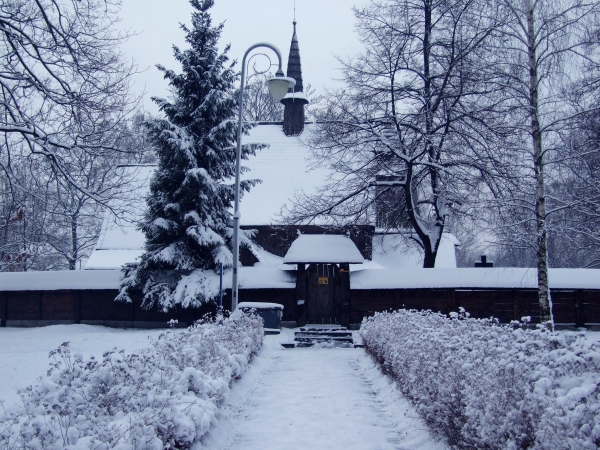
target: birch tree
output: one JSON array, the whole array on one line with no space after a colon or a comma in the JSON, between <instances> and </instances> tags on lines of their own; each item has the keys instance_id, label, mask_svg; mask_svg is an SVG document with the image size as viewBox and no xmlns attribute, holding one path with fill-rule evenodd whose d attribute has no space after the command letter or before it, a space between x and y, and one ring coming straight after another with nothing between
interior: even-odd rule
<instances>
[{"instance_id":1,"label":"birch tree","mask_svg":"<svg viewBox=\"0 0 600 450\"><path fill-rule=\"evenodd\" d=\"M514 103L515 133L522 133L531 146L522 148L530 158L530 168L533 180L533 202L529 201L525 193L517 199L521 209L530 211L535 219L538 290L541 320L552 328L552 306L549 289L548 268L548 216L554 211L548 209L548 201L546 175L554 159L560 159L560 144L559 133L573 116L574 111L569 109L564 90L581 72L586 63L591 62L589 50L589 20L598 14L598 2L586 0L558 0L550 1L528 0L501 0L508 18L501 27L497 50L499 57L497 66L505 77L505 86ZM556 212L567 207L560 199L554 197Z\"/></svg>"}]
</instances>

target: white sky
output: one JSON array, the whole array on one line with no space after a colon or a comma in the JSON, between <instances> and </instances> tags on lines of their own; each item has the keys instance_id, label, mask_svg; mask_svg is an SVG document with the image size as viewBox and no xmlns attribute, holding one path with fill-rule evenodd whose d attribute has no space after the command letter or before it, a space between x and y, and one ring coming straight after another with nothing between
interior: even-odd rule
<instances>
[{"instance_id":1,"label":"white sky","mask_svg":"<svg viewBox=\"0 0 600 450\"><path fill-rule=\"evenodd\" d=\"M167 84L155 66L157 62L178 72L180 68L172 56L172 44L178 45L182 49L186 48L183 33L178 23L190 24L192 8L187 0L123 0L122 16L122 27L140 33L128 41L123 48L124 53L136 61L139 69L146 71L136 76L135 87L136 92L146 91L143 103L144 109L153 113L157 111L150 96L168 96ZM338 80L341 76L335 55L344 57L356 53L361 47L354 30L353 5L365 5L369 0L296 0L296 12L297 28L302 64L304 84L309 83L321 93L323 89L341 86ZM253 43L266 41L280 48L283 56L285 72L293 28L292 24L294 0L215 0L215 5L211 10L214 25L225 21L220 47L231 44L230 57L240 63L244 52ZM262 62L264 68L267 61L263 58L257 65ZM273 63L277 58L273 55Z\"/></svg>"}]
</instances>

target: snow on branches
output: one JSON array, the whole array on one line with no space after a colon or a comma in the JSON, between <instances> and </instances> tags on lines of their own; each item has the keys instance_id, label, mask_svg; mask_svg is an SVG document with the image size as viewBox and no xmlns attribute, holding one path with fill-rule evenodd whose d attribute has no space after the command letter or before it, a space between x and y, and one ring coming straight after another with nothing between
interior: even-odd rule
<instances>
[{"instance_id":1,"label":"snow on branches","mask_svg":"<svg viewBox=\"0 0 600 450\"><path fill-rule=\"evenodd\" d=\"M104 354L101 360L92 359L84 360L80 354L71 353L69 344L65 343L50 353L51 365L48 375L34 385L20 391L23 407L0 409L0 448L24 448L54 450L120 449L131 448L154 450L173 448L187 448L202 437L212 425L216 414L233 381L243 375L251 358L261 348L263 336L262 320L254 315L242 315L235 319L228 319L220 323L197 324L182 332L165 332L148 348L138 354L129 354L115 349Z\"/></svg>"},{"instance_id":2,"label":"snow on branches","mask_svg":"<svg viewBox=\"0 0 600 450\"><path fill-rule=\"evenodd\" d=\"M560 334L543 329L527 329L518 324L500 325L494 320L471 319L464 311L448 317L438 313L401 310L396 312L378 314L363 321L361 333L366 350L387 374L394 379L405 396L413 402L421 415L434 431L446 438L450 444L459 448L516 449L597 449L600 443L600 342L589 345L577 334Z\"/></svg>"},{"instance_id":3,"label":"snow on branches","mask_svg":"<svg viewBox=\"0 0 600 450\"><path fill-rule=\"evenodd\" d=\"M174 54L183 69L179 74L158 66L169 82L174 97L170 100L154 98L164 116L147 122L146 128L158 154L158 167L151 181L147 202L148 208L140 227L146 236L146 251L137 267L126 268L118 300L130 301L131 290L141 290L144 295L143 306L149 308L156 305L165 311L179 304L193 307L213 300L219 292L214 289L214 276L221 262L224 268L233 267L231 209L234 198L234 186L229 184L235 173L237 128L235 120L239 94L234 90L237 75L227 57L227 50L220 54L217 48L223 25L213 27L209 10L213 4L212 0L192 1L192 28L183 27L190 48L182 51L175 47ZM242 147L242 159L263 146L254 144ZM244 181L241 185L242 192L246 191L256 182Z\"/></svg>"}]
</instances>

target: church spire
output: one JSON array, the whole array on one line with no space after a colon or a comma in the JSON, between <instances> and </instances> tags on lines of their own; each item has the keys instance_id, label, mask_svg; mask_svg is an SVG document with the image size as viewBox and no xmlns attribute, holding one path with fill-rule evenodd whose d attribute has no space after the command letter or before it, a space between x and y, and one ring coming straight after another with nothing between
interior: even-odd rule
<instances>
[{"instance_id":1,"label":"church spire","mask_svg":"<svg viewBox=\"0 0 600 450\"><path fill-rule=\"evenodd\" d=\"M297 21L293 21L294 30L291 43L287 69L287 77L296 79L296 84L294 88L290 88L287 95L281 102L285 105L284 112L284 133L288 136L298 135L302 133L304 126L305 115L304 114L304 105L309 102L304 95L303 90L301 63L296 27Z\"/></svg>"}]
</instances>

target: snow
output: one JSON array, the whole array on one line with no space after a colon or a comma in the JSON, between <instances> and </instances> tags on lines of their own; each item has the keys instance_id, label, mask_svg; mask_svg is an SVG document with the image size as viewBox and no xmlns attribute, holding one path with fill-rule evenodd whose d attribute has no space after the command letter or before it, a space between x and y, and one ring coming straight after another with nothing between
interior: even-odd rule
<instances>
[{"instance_id":1,"label":"snow","mask_svg":"<svg viewBox=\"0 0 600 450\"><path fill-rule=\"evenodd\" d=\"M72 290L89 289L93 290L108 289L118 289L120 282L121 270L109 270L87 271L83 270L73 271L63 270L65 271L18 272L0 272L0 291L63 290Z\"/></svg>"},{"instance_id":2,"label":"snow","mask_svg":"<svg viewBox=\"0 0 600 450\"><path fill-rule=\"evenodd\" d=\"M79 352L86 358L90 356L100 358L105 351L115 348L122 349L132 352L148 347L150 337L155 338L166 330L114 329L100 326L84 325L52 325L52 326L33 328L0 328L0 401L13 402L19 399L17 389L24 387L33 383L48 370L49 361L48 353L58 347L64 342L70 342L73 352ZM179 333L178 328L168 332Z\"/></svg>"},{"instance_id":3,"label":"snow","mask_svg":"<svg viewBox=\"0 0 600 450\"><path fill-rule=\"evenodd\" d=\"M294 92L292 93L287 93L284 98L284 100L287 99L297 99L306 100L308 103L308 99L306 96L304 92Z\"/></svg>"},{"instance_id":4,"label":"snow","mask_svg":"<svg viewBox=\"0 0 600 450\"><path fill-rule=\"evenodd\" d=\"M241 309L247 308L248 309L278 309L283 310L284 306L280 304L275 303L259 302L243 302L238 304L238 308Z\"/></svg>"},{"instance_id":5,"label":"snow","mask_svg":"<svg viewBox=\"0 0 600 450\"><path fill-rule=\"evenodd\" d=\"M281 270L276 268L254 267L239 267L239 287L243 289L256 289L273 288L294 289L296 280L295 274L288 271ZM231 287L231 275L228 271L227 287Z\"/></svg>"},{"instance_id":6,"label":"snow","mask_svg":"<svg viewBox=\"0 0 600 450\"><path fill-rule=\"evenodd\" d=\"M30 448L52 450L67 449L87 450L104 448L125 449L137 448L152 449L171 448L173 443L186 448L201 439L215 422L218 411L235 381L246 372L253 357L261 348L263 340L262 319L251 315L243 315L240 319L198 324L187 329L163 333L144 348L137 351L107 349L99 358L87 359L66 341L50 353L50 370L31 386L20 390L20 401L3 405L0 409L0 448Z\"/></svg>"},{"instance_id":7,"label":"snow","mask_svg":"<svg viewBox=\"0 0 600 450\"><path fill-rule=\"evenodd\" d=\"M82 290L119 289L122 272L118 270L101 270L87 271L56 271L34 272L0 272L0 291L61 290ZM239 267L239 284L240 288L250 289L277 288L291 289L295 288L295 274L272 267ZM199 277L206 278L209 283L218 290L219 276L211 272L201 274L194 271L189 276L191 282L199 282ZM225 271L223 275L223 288L231 288L231 271Z\"/></svg>"},{"instance_id":8,"label":"snow","mask_svg":"<svg viewBox=\"0 0 600 450\"><path fill-rule=\"evenodd\" d=\"M90 256L85 266L85 270L108 270L118 268L128 263L138 263L144 251L143 249L130 250L124 249L95 249Z\"/></svg>"},{"instance_id":9,"label":"snow","mask_svg":"<svg viewBox=\"0 0 600 450\"><path fill-rule=\"evenodd\" d=\"M488 268L426 269L418 268L408 269L393 270L364 270L353 272L350 277L351 289L403 289L426 288L479 288L483 289L506 288L537 289L537 271L533 268ZM600 269L549 269L549 276L550 287L557 289L600 289Z\"/></svg>"},{"instance_id":10,"label":"snow","mask_svg":"<svg viewBox=\"0 0 600 450\"><path fill-rule=\"evenodd\" d=\"M305 234L299 236L293 243L285 256L283 261L287 264L302 263L352 263L359 264L364 262L364 258L352 240L345 236L339 235L309 235Z\"/></svg>"},{"instance_id":11,"label":"snow","mask_svg":"<svg viewBox=\"0 0 600 450\"><path fill-rule=\"evenodd\" d=\"M408 246L405 241L405 238L397 234L376 234L373 239L373 253L372 260L384 268L389 269L414 268L420 268L423 264L423 252L415 246ZM459 245L458 241L451 233L443 233L438 250L435 265L436 268L457 268L455 247Z\"/></svg>"},{"instance_id":12,"label":"snow","mask_svg":"<svg viewBox=\"0 0 600 450\"><path fill-rule=\"evenodd\" d=\"M472 288L477 289L512 288L533 289L537 287L536 270L531 268L481 268L433 269L411 268L392 270L393 269L367 268L369 269L351 271L351 289L402 289L425 288ZM121 270L95 270L89 271L4 272L0 272L0 290L5 291L105 289L118 289L120 284ZM243 289L295 289L295 275L293 271L267 266L239 267L239 286ZM550 269L550 286L557 289L600 289L600 269ZM231 271L226 271L223 275L223 288L231 288ZM216 274L212 279L214 284L219 282ZM372 263L366 261L367 267L373 267ZM324 237L327 235L302 235Z\"/></svg>"},{"instance_id":13,"label":"snow","mask_svg":"<svg viewBox=\"0 0 600 450\"><path fill-rule=\"evenodd\" d=\"M433 439L411 406L400 394L388 378L381 374L361 349L335 348L309 348L283 349L278 343L292 340L292 330L283 329L280 336L266 336L263 348L254 360L251 368L233 389L216 426L194 450L210 449L215 450L336 449L356 450L375 449L400 449L423 450L448 449L446 445Z\"/></svg>"},{"instance_id":14,"label":"snow","mask_svg":"<svg viewBox=\"0 0 600 450\"><path fill-rule=\"evenodd\" d=\"M258 268L276 268L282 270L296 270L296 265L287 265L283 263L283 257L278 256L267 251L258 245L255 244L250 247L251 252L258 260L257 264L256 262L253 267Z\"/></svg>"},{"instance_id":15,"label":"snow","mask_svg":"<svg viewBox=\"0 0 600 450\"><path fill-rule=\"evenodd\" d=\"M298 192L303 191L309 194L316 193L328 178L329 172L323 168L310 168L310 149L303 143L310 137L314 124L307 124L303 134L298 137L287 137L283 132L281 124L262 124L253 128L248 136L244 136L242 144L265 143L271 145L242 163L249 171L242 174L242 180L261 179L261 183L253 187L240 201L241 225L262 225L276 223L282 208ZM134 263L143 251L145 242L144 234L137 229L137 224L141 219L146 208L145 198L148 192L150 179L156 166L129 166L124 168L135 181L134 186L128 196L111 205L119 210L126 206L127 214L118 218L107 209L98 242L87 263L85 269L118 269L125 263Z\"/></svg>"},{"instance_id":16,"label":"snow","mask_svg":"<svg viewBox=\"0 0 600 450\"><path fill-rule=\"evenodd\" d=\"M312 168L310 163L311 151L304 143L310 136L315 124L306 124L302 135L298 137L286 137L281 124L268 124L257 126L250 131L250 135L243 137L242 144L259 143L271 144L270 146L258 152L256 156L242 162L243 166L247 167L251 170L243 175L241 179L261 179L262 183L253 187L250 192L245 194L240 202L241 220L241 225L263 225L275 223L279 220L279 214L282 208L298 192L303 191L307 194L314 194L325 184L329 177L329 172L323 167Z\"/></svg>"},{"instance_id":17,"label":"snow","mask_svg":"<svg viewBox=\"0 0 600 450\"><path fill-rule=\"evenodd\" d=\"M430 426L453 442L456 448L476 448L597 449L600 436L599 418L600 400L597 394L600 383L600 342L589 343L582 333L554 333L542 328L530 329L517 324L499 325L488 319L470 319L464 310L447 316L439 313L400 310L396 312L380 313L363 321L360 332L366 349L413 402L420 415Z\"/></svg>"}]
</instances>

